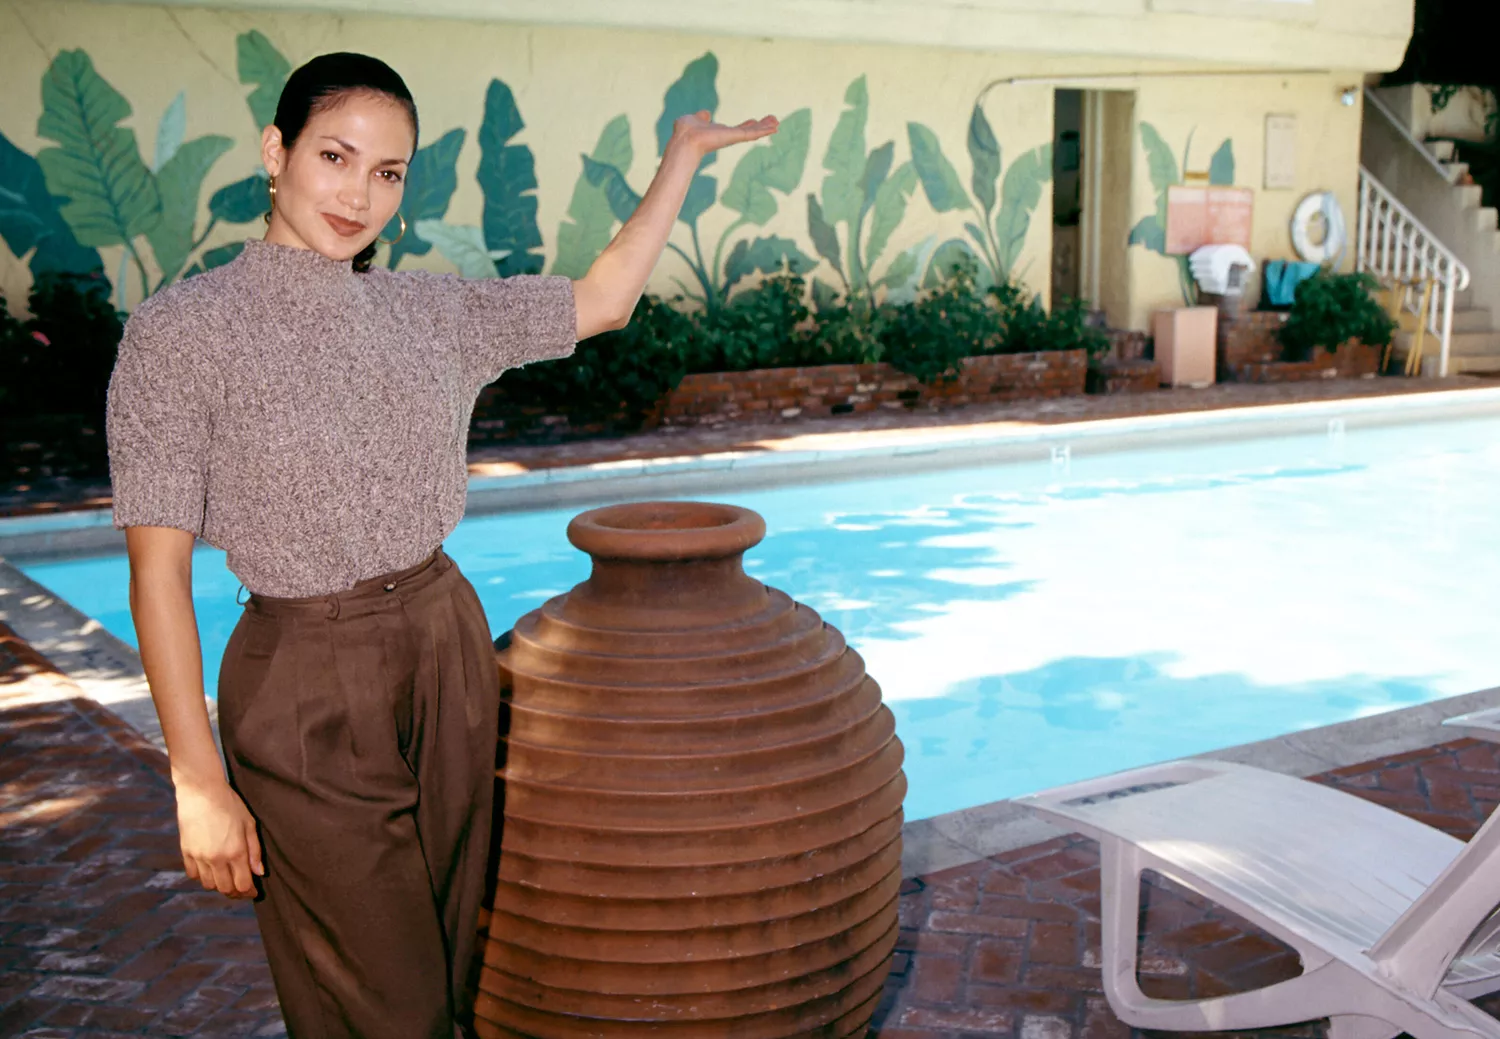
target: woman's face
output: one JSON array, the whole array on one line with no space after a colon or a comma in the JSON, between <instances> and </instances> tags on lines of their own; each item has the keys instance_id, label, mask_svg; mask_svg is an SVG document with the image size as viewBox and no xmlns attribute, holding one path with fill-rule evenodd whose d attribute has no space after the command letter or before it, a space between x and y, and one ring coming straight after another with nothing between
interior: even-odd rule
<instances>
[{"instance_id":1,"label":"woman's face","mask_svg":"<svg viewBox=\"0 0 1500 1039\"><path fill-rule=\"evenodd\" d=\"M407 112L398 102L372 93L351 93L332 106L311 116L291 149L285 148L278 128L268 126L263 137L263 159L268 172L275 177L275 202L266 241L314 250L332 259L351 260L378 236L400 207L408 165L414 149L414 128Z\"/></svg>"}]
</instances>

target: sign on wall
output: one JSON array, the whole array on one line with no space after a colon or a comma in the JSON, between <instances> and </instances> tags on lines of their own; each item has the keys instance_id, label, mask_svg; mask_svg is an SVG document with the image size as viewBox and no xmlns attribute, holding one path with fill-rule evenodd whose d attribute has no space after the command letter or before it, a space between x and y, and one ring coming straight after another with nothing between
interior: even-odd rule
<instances>
[{"instance_id":1,"label":"sign on wall","mask_svg":"<svg viewBox=\"0 0 1500 1039\"><path fill-rule=\"evenodd\" d=\"M1271 115L1266 116L1264 160L1264 188L1272 190L1295 189L1297 182L1297 121L1294 115Z\"/></svg>"},{"instance_id":2,"label":"sign on wall","mask_svg":"<svg viewBox=\"0 0 1500 1039\"><path fill-rule=\"evenodd\" d=\"M1170 255L1186 255L1207 244L1236 244L1250 250L1253 221L1253 189L1221 186L1198 187L1185 185L1169 187L1166 236L1166 253Z\"/></svg>"}]
</instances>

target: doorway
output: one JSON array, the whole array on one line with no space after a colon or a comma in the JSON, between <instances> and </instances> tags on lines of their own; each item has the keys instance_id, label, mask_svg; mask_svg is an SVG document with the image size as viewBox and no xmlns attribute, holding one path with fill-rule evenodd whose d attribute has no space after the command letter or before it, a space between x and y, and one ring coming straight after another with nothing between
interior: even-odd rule
<instances>
[{"instance_id":1,"label":"doorway","mask_svg":"<svg viewBox=\"0 0 1500 1039\"><path fill-rule=\"evenodd\" d=\"M1102 315L1110 328L1128 328L1130 292L1127 244L1131 226L1131 192L1134 145L1134 93L1130 91L1059 89L1055 91L1053 158L1053 240L1052 299L1077 298Z\"/></svg>"}]
</instances>

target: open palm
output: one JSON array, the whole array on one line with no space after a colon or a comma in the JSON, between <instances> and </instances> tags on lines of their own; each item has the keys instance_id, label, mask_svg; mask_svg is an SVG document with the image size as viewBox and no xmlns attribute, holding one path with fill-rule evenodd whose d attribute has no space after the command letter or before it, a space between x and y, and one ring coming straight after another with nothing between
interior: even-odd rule
<instances>
[{"instance_id":1,"label":"open palm","mask_svg":"<svg viewBox=\"0 0 1500 1039\"><path fill-rule=\"evenodd\" d=\"M730 126L714 122L706 109L679 117L674 124L674 136L701 154L706 154L731 145L757 140L775 133L779 128L779 122L775 116L767 116L757 120L747 120L734 126Z\"/></svg>"}]
</instances>

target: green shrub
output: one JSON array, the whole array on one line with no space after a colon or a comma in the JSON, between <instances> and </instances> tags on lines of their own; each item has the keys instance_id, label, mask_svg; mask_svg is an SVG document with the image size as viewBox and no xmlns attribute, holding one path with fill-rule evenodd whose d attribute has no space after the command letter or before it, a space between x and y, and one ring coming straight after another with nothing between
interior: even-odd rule
<instances>
[{"instance_id":1,"label":"green shrub","mask_svg":"<svg viewBox=\"0 0 1500 1039\"><path fill-rule=\"evenodd\" d=\"M1000 286L993 290L1002 301L1004 324L1001 353L1034 353L1054 351L1085 350L1091 359L1109 350L1109 339L1105 332L1088 324L1088 311L1085 304L1076 299L1064 298L1055 303L1050 313L1043 307L1039 296L1028 296L1023 290L1007 285L1003 294Z\"/></svg>"},{"instance_id":2,"label":"green shrub","mask_svg":"<svg viewBox=\"0 0 1500 1039\"><path fill-rule=\"evenodd\" d=\"M50 414L84 415L89 423L104 421L104 404L125 319L110 300L110 284L103 274L42 274L31 287L29 320L22 322L6 313L6 325L0 332L0 359L9 389L6 412L11 416Z\"/></svg>"},{"instance_id":3,"label":"green shrub","mask_svg":"<svg viewBox=\"0 0 1500 1039\"><path fill-rule=\"evenodd\" d=\"M737 293L726 306L692 314L692 336L687 361L690 372L740 371L821 363L806 325L809 315L806 280L786 267L779 273L766 277L759 286Z\"/></svg>"},{"instance_id":4,"label":"green shrub","mask_svg":"<svg viewBox=\"0 0 1500 1039\"><path fill-rule=\"evenodd\" d=\"M977 264L968 257L953 265L938 285L911 303L894 307L885 337L886 351L885 358L899 369L928 384L956 374L961 359L992 351L998 343L1003 324L1000 310L991 302L994 296L976 290Z\"/></svg>"},{"instance_id":5,"label":"green shrub","mask_svg":"<svg viewBox=\"0 0 1500 1039\"><path fill-rule=\"evenodd\" d=\"M1369 273L1336 274L1324 271L1298 284L1289 316L1280 333L1281 342L1294 357L1310 357L1317 346L1331 351L1350 339L1357 339L1369 346L1383 347L1390 343L1396 323L1372 295L1380 285Z\"/></svg>"},{"instance_id":6,"label":"green shrub","mask_svg":"<svg viewBox=\"0 0 1500 1039\"><path fill-rule=\"evenodd\" d=\"M12 415L61 414L83 415L91 422L102 421L107 387L123 328L123 317L110 302L110 284L103 276L59 273L40 276L34 284L28 301L33 317L24 323L6 314L5 327L0 332L0 370L4 370L9 391L7 412Z\"/></svg>"},{"instance_id":7,"label":"green shrub","mask_svg":"<svg viewBox=\"0 0 1500 1039\"><path fill-rule=\"evenodd\" d=\"M508 397L585 421L597 420L611 422L621 415L627 425L641 420L686 374L687 345L693 332L690 318L658 297L642 296L627 327L601 334L580 342L572 356L559 362L524 366L505 373L500 382Z\"/></svg>"},{"instance_id":8,"label":"green shrub","mask_svg":"<svg viewBox=\"0 0 1500 1039\"><path fill-rule=\"evenodd\" d=\"M896 310L894 306L872 303L864 294L850 298L834 298L817 310L815 327L809 332L810 364L863 364L876 363L885 359L886 342Z\"/></svg>"},{"instance_id":9,"label":"green shrub","mask_svg":"<svg viewBox=\"0 0 1500 1039\"><path fill-rule=\"evenodd\" d=\"M17 372L23 358L30 348L25 340L30 338L24 323L10 313L4 295L0 292L0 373L4 373L4 379L0 383L0 404L4 404L9 396L12 402L1 414L16 406L15 395L18 385Z\"/></svg>"}]
</instances>

